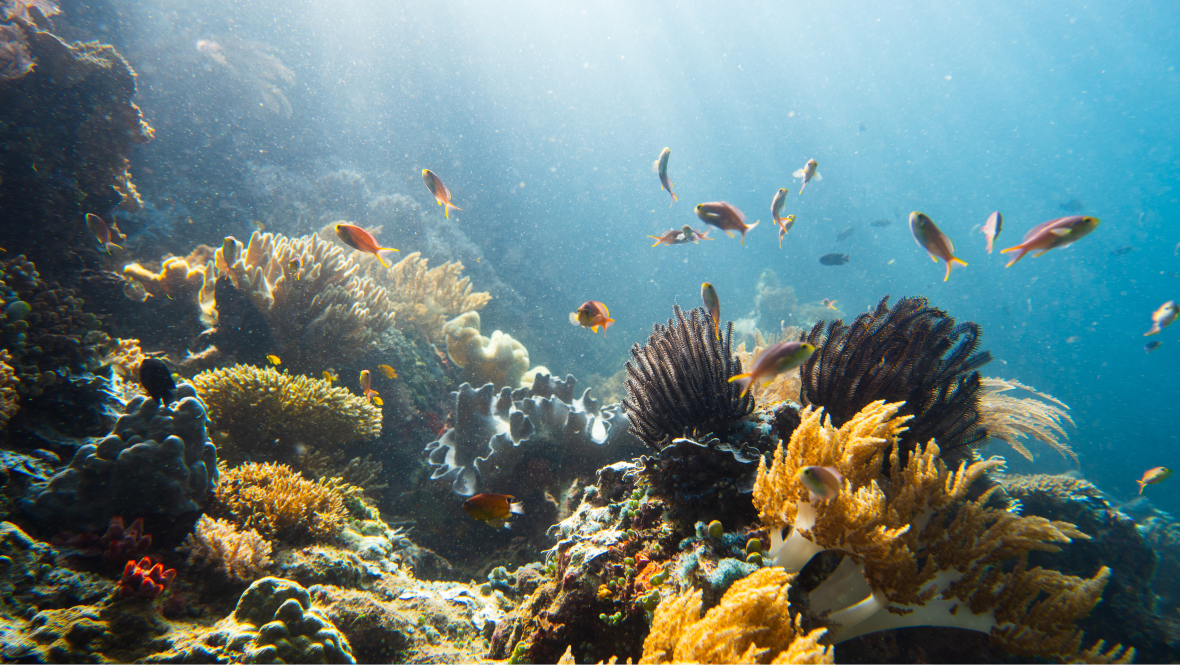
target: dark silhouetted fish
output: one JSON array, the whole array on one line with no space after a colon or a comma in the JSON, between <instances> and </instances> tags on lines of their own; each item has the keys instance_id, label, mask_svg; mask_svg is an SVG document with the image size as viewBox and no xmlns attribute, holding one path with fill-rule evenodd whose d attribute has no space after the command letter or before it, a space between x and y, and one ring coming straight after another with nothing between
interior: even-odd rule
<instances>
[{"instance_id":1,"label":"dark silhouetted fish","mask_svg":"<svg viewBox=\"0 0 1180 665\"><path fill-rule=\"evenodd\" d=\"M1084 202L1076 198L1059 205L1059 207L1067 212L1076 213L1082 211L1085 207Z\"/></svg>"},{"instance_id":2,"label":"dark silhouetted fish","mask_svg":"<svg viewBox=\"0 0 1180 665\"><path fill-rule=\"evenodd\" d=\"M883 218L871 222L872 226L880 228L886 227L891 225L891 220Z\"/></svg>"},{"instance_id":3,"label":"dark silhouetted fish","mask_svg":"<svg viewBox=\"0 0 1180 665\"><path fill-rule=\"evenodd\" d=\"M859 133L864 133L868 130L864 122L860 122L859 125Z\"/></svg>"},{"instance_id":4,"label":"dark silhouetted fish","mask_svg":"<svg viewBox=\"0 0 1180 665\"><path fill-rule=\"evenodd\" d=\"M840 232L837 236L837 241L842 241L847 239L856 232L856 227L852 226Z\"/></svg>"},{"instance_id":5,"label":"dark silhouetted fish","mask_svg":"<svg viewBox=\"0 0 1180 665\"><path fill-rule=\"evenodd\" d=\"M1110 254L1114 256L1122 256L1129 253L1134 250L1134 246L1123 246L1111 251Z\"/></svg>"},{"instance_id":6,"label":"dark silhouetted fish","mask_svg":"<svg viewBox=\"0 0 1180 665\"><path fill-rule=\"evenodd\" d=\"M139 379L141 384L152 398L160 400L163 405L172 402L172 392L176 387L171 371L164 362L155 358L147 358L142 362L139 374Z\"/></svg>"},{"instance_id":7,"label":"dark silhouetted fish","mask_svg":"<svg viewBox=\"0 0 1180 665\"><path fill-rule=\"evenodd\" d=\"M1163 343L1159 341L1152 341L1147 343L1144 348L1146 353L1149 354L1159 348Z\"/></svg>"},{"instance_id":8,"label":"dark silhouetted fish","mask_svg":"<svg viewBox=\"0 0 1180 665\"><path fill-rule=\"evenodd\" d=\"M819 262L824 265L829 266L843 265L849 262L849 254L831 253L820 257Z\"/></svg>"}]
</instances>

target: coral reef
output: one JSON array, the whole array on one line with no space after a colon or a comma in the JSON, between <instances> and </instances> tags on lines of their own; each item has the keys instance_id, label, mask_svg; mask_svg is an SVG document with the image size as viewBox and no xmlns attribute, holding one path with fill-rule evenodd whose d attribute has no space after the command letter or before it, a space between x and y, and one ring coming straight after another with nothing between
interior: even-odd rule
<instances>
[{"instance_id":1,"label":"coral reef","mask_svg":"<svg viewBox=\"0 0 1180 665\"><path fill-rule=\"evenodd\" d=\"M529 369L529 357L527 349L509 335L499 330L494 331L491 338L483 336L480 331L480 314L471 310L446 323L443 329L448 356L455 365L463 369L462 381L476 385L490 383L497 387L506 387L512 389L520 387L522 378Z\"/></svg>"},{"instance_id":2,"label":"coral reef","mask_svg":"<svg viewBox=\"0 0 1180 665\"><path fill-rule=\"evenodd\" d=\"M859 315L849 327L838 319L825 326L819 321L804 340L816 346L816 352L801 366L802 404L822 406L835 425L842 425L875 400L905 401L901 414L914 416L900 440L903 462L909 451L936 436L943 456L953 462L967 457L971 446L987 436L978 407L982 383L977 369L991 360L990 352L976 352L981 329L973 322L959 325L942 311L929 306L925 298L902 298L890 309L886 295L872 312Z\"/></svg>"},{"instance_id":3,"label":"coral reef","mask_svg":"<svg viewBox=\"0 0 1180 665\"><path fill-rule=\"evenodd\" d=\"M135 384L139 383L139 371L145 356L142 350L138 339L117 339L113 347L107 349L101 360L102 365L108 365L124 380Z\"/></svg>"},{"instance_id":4,"label":"coral reef","mask_svg":"<svg viewBox=\"0 0 1180 665\"><path fill-rule=\"evenodd\" d=\"M13 360L8 350L0 350L0 430L6 429L9 420L19 411L19 396L17 387L20 381L9 362Z\"/></svg>"},{"instance_id":5,"label":"coral reef","mask_svg":"<svg viewBox=\"0 0 1180 665\"><path fill-rule=\"evenodd\" d=\"M198 520L193 531L178 550L187 554L187 564L191 567L216 570L230 580L247 583L264 576L272 564L271 555L272 545L253 529L240 530L231 522L202 515Z\"/></svg>"},{"instance_id":6,"label":"coral reef","mask_svg":"<svg viewBox=\"0 0 1180 665\"><path fill-rule=\"evenodd\" d=\"M92 248L91 236L82 219L88 211L106 217L116 205L130 211L142 205L131 179L128 157L135 145L151 140L154 131L142 119L139 108L130 100L135 91L135 72L113 47L95 42L68 43L24 20L8 26L3 41L10 58L9 67L24 69L25 58L10 59L24 48L36 63L31 71L0 84L0 200L5 201L5 223L0 230L0 246L18 247L55 276L63 277L84 262L96 265L105 255ZM77 251L61 252L63 246L77 247ZM24 33L16 41L13 27Z\"/></svg>"},{"instance_id":7,"label":"coral reef","mask_svg":"<svg viewBox=\"0 0 1180 665\"><path fill-rule=\"evenodd\" d=\"M483 309L492 298L488 292L473 292L469 277L460 277L465 266L460 262L448 262L434 268L427 268L428 259L422 258L420 252L413 252L386 270L373 256L366 255L356 258L365 268L365 276L386 289L399 322L411 325L427 338L436 341L443 340L443 325L450 319L463 313Z\"/></svg>"},{"instance_id":8,"label":"coral reef","mask_svg":"<svg viewBox=\"0 0 1180 665\"><path fill-rule=\"evenodd\" d=\"M30 54L21 28L15 25L0 24L0 83L21 78L33 70L34 62Z\"/></svg>"},{"instance_id":9,"label":"coral reef","mask_svg":"<svg viewBox=\"0 0 1180 665\"><path fill-rule=\"evenodd\" d=\"M674 316L665 327L657 323L643 348L636 344L631 348L631 359L625 366L629 377L626 384L628 398L622 402L631 420L633 433L651 447L658 449L670 438L686 435L689 430L718 433L721 438L730 424L753 411L754 401L750 395L741 395L741 387L727 380L740 372L741 364L731 351L733 324L729 324L719 340L712 318L704 308L692 309L687 320L679 307L674 305Z\"/></svg>"},{"instance_id":10,"label":"coral reef","mask_svg":"<svg viewBox=\"0 0 1180 665\"><path fill-rule=\"evenodd\" d=\"M1080 460L1068 444L1068 435L1064 428L1064 423L1075 424L1067 412L1069 407L1059 400L1014 380L985 377L981 381L982 389L978 409L984 427L991 438L1003 440L1029 461L1034 461L1033 454L1020 442L1021 438L1036 439L1056 451L1064 458L1069 457L1080 467ZM1012 390L1020 390L1030 393L1035 397L1019 398L1004 393Z\"/></svg>"},{"instance_id":11,"label":"coral reef","mask_svg":"<svg viewBox=\"0 0 1180 665\"><path fill-rule=\"evenodd\" d=\"M165 569L162 563L153 564L150 558L145 557L138 562L132 560L126 563L122 576L119 582L119 593L121 598L144 598L153 600L161 595L167 587L175 578L177 573L176 569Z\"/></svg>"},{"instance_id":12,"label":"coral reef","mask_svg":"<svg viewBox=\"0 0 1180 665\"><path fill-rule=\"evenodd\" d=\"M821 410L806 410L785 451L781 442L769 466L761 460L753 500L771 536L770 558L789 572L798 571L824 549L847 555L823 582L808 593L809 610L814 614L828 613L833 644L876 631L907 626L949 626L989 633L997 643L1020 655L1066 659L1079 656L1083 633L1074 625L1097 604L1112 571L1103 566L1088 580L1028 565L1028 552L1059 552L1060 545L1089 537L1070 523L1037 517L1023 517L987 505L991 491L973 500L967 497L973 484L989 470L1003 464L998 458L960 464L957 471L948 471L933 441L915 449L906 462L901 461L899 439L911 417L899 414L902 404L876 401L836 429ZM811 502L797 472L804 466L834 466L843 476L840 492L828 501ZM1105 653L1086 652L1086 656L1117 659L1134 655L1117 646ZM883 456L890 457L888 476L881 474ZM781 536L784 526L791 526L789 538Z\"/></svg>"},{"instance_id":13,"label":"coral reef","mask_svg":"<svg viewBox=\"0 0 1180 665\"><path fill-rule=\"evenodd\" d=\"M701 617L702 601L701 591L687 591L663 600L655 611L650 632L644 643L644 653L639 663L834 663L834 648L818 643L826 631L823 627L806 632L802 627L802 615L789 611L788 590L793 577L778 569L760 569L734 584L723 596L720 603Z\"/></svg>"},{"instance_id":14,"label":"coral reef","mask_svg":"<svg viewBox=\"0 0 1180 665\"><path fill-rule=\"evenodd\" d=\"M259 461L292 461L306 446L331 451L348 442L374 439L380 435L382 423L381 409L329 381L277 371L274 367L261 368L240 364L232 367L210 370L193 377L192 383L208 408L212 430L225 433L226 437L219 440L221 457L232 462L244 459Z\"/></svg>"},{"instance_id":15,"label":"coral reef","mask_svg":"<svg viewBox=\"0 0 1180 665\"><path fill-rule=\"evenodd\" d=\"M21 503L22 509L43 524L53 524L58 528L96 528L107 523L113 515L158 515L170 517L201 510L218 477L216 449L206 434L206 411L191 383L181 383L176 392L176 402L169 404L143 396L136 396L128 402L112 433L96 443L87 444L78 449L70 463L45 483L34 485Z\"/></svg>"},{"instance_id":16,"label":"coral reef","mask_svg":"<svg viewBox=\"0 0 1180 665\"><path fill-rule=\"evenodd\" d=\"M216 502L210 513L227 515L238 528L254 530L267 539L275 538L292 543L330 540L338 534L347 516L343 494L331 484L323 480L315 482L303 479L286 465L247 462L231 469L222 464L221 479L216 488Z\"/></svg>"},{"instance_id":17,"label":"coral reef","mask_svg":"<svg viewBox=\"0 0 1180 665\"><path fill-rule=\"evenodd\" d=\"M531 389L523 388L514 392L504 386L497 395L491 382L477 390L465 383L451 396L454 400L453 426L426 447L427 459L433 470L431 479L449 482L455 494L466 496L515 486L523 464L532 458L555 454L554 463L561 462L563 480L546 483L535 477L530 481L533 485L566 485L577 472L591 473L601 464L623 456L628 442L626 417L614 406L601 408L587 388L577 400L573 397L576 380L570 375L563 381L553 381L547 374L538 376Z\"/></svg>"}]
</instances>

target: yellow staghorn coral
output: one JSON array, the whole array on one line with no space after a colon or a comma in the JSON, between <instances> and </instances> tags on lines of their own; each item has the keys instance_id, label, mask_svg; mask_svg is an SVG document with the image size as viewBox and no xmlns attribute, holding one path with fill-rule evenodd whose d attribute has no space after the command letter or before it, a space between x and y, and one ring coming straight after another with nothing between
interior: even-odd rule
<instances>
[{"instance_id":1,"label":"yellow staghorn coral","mask_svg":"<svg viewBox=\"0 0 1180 665\"><path fill-rule=\"evenodd\" d=\"M217 570L233 581L248 583L267 575L267 571L273 563L271 557L272 545L254 529L239 530L232 522L201 515L194 529L178 549L187 553L187 564L191 566Z\"/></svg>"},{"instance_id":2,"label":"yellow staghorn coral","mask_svg":"<svg viewBox=\"0 0 1180 665\"><path fill-rule=\"evenodd\" d=\"M529 369L529 357L527 349L519 342L499 330L494 331L491 338L482 336L480 332L480 315L476 312L466 312L447 323L443 328L449 357L457 366L464 369L463 380L477 387L490 382L498 388L506 386L516 389L520 387L522 378Z\"/></svg>"},{"instance_id":3,"label":"yellow staghorn coral","mask_svg":"<svg viewBox=\"0 0 1180 665\"><path fill-rule=\"evenodd\" d=\"M967 498L971 487L986 471L1003 465L1000 458L961 463L955 472L945 468L934 440L916 448L903 462L896 443L909 417L896 415L902 404L879 401L869 405L838 430L825 420L822 410L806 409L785 450L780 442L769 467L761 460L753 498L764 524L771 528L770 559L790 572L798 571L820 551L835 550L845 555L838 567L809 596L809 607L834 625L830 638L836 643L867 633L901 627L929 625L964 628L988 633L1004 647L1021 654L1066 659L1077 656L1083 636L1073 623L1087 615L1099 599L1110 572L1105 566L1089 580L1037 568L1028 571L1025 564L1029 551L1055 552L1074 538L1089 538L1069 523L1017 515L986 506L992 490L973 500ZM829 500L812 502L797 475L802 466L834 466L843 476L841 492ZM881 475L883 456L889 453L889 477ZM792 533L784 540L781 527L790 525Z\"/></svg>"},{"instance_id":4,"label":"yellow staghorn coral","mask_svg":"<svg viewBox=\"0 0 1180 665\"><path fill-rule=\"evenodd\" d=\"M1067 423L1073 426L1074 422L1067 412L1069 408L1066 404L1048 394L1040 392L1015 380L1007 380L991 377L984 377L981 382L982 390L978 411L989 436L1006 442L1029 461L1034 461L1033 454L1018 440L1022 438L1034 438L1056 450L1063 458L1067 456L1080 465L1077 455L1068 445L1068 435L1062 424ZM1013 390L1023 390L1037 397L1019 398L1003 393Z\"/></svg>"},{"instance_id":5,"label":"yellow staghorn coral","mask_svg":"<svg viewBox=\"0 0 1180 665\"><path fill-rule=\"evenodd\" d=\"M293 454L297 447L308 445L331 449L352 441L375 439L381 434L382 411L367 400L327 381L266 368L238 364L232 367L210 370L197 375L191 381L207 407L212 430L226 433L229 439L219 444L221 457L230 458L247 457L273 459Z\"/></svg>"},{"instance_id":6,"label":"yellow staghorn coral","mask_svg":"<svg viewBox=\"0 0 1180 665\"><path fill-rule=\"evenodd\" d=\"M344 505L344 496L337 488L322 480L315 482L303 479L286 465L247 462L231 469L224 461L219 464L220 479L215 492L216 504L213 512L224 514L239 528L255 530L265 538L274 538L293 543L330 540L338 534L348 515Z\"/></svg>"},{"instance_id":7,"label":"yellow staghorn coral","mask_svg":"<svg viewBox=\"0 0 1180 665\"><path fill-rule=\"evenodd\" d=\"M786 401L799 402L801 387L801 379L799 369L794 369L776 376L769 382L758 382L752 383L750 389L754 396L756 402L760 408L774 405ZM735 354L742 363L743 372L749 372L755 357L765 349L764 345L755 346L752 352L746 352L744 342L738 346Z\"/></svg>"},{"instance_id":8,"label":"yellow staghorn coral","mask_svg":"<svg viewBox=\"0 0 1180 665\"><path fill-rule=\"evenodd\" d=\"M789 586L794 577L777 568L764 568L735 583L726 591L719 604L701 617L702 592L689 590L663 600L656 609L640 663L834 663L834 649L819 643L827 629L820 628L807 632L803 630L801 615L791 616L787 599Z\"/></svg>"},{"instance_id":9,"label":"yellow staghorn coral","mask_svg":"<svg viewBox=\"0 0 1180 665\"><path fill-rule=\"evenodd\" d=\"M428 259L422 258L420 252L414 252L387 269L369 254L358 259L365 267L365 275L388 291L390 300L399 320L415 327L430 340L439 341L442 337L443 327L447 320L462 313L482 309L492 299L488 292L473 292L469 277L461 277L464 267L461 262L448 262L434 268L427 268Z\"/></svg>"},{"instance_id":10,"label":"yellow staghorn coral","mask_svg":"<svg viewBox=\"0 0 1180 665\"><path fill-rule=\"evenodd\" d=\"M9 420L19 411L19 393L17 389L19 378L14 369L10 364L13 360L8 351L4 348L0 353L0 430L5 429Z\"/></svg>"}]
</instances>

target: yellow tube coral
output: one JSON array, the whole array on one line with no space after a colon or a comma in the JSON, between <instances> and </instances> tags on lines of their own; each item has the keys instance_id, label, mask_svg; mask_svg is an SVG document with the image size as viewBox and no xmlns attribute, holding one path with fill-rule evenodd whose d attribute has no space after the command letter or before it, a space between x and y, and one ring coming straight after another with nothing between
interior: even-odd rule
<instances>
[{"instance_id":1,"label":"yellow tube coral","mask_svg":"<svg viewBox=\"0 0 1180 665\"><path fill-rule=\"evenodd\" d=\"M310 445L329 450L351 441L374 439L381 434L382 410L362 398L324 380L246 365L204 371L191 380L208 409L212 430L226 433L229 439L218 444L220 457L231 459L238 458L273 459L292 454L297 446Z\"/></svg>"},{"instance_id":2,"label":"yellow tube coral","mask_svg":"<svg viewBox=\"0 0 1180 665\"><path fill-rule=\"evenodd\" d=\"M286 465L245 463L231 469L223 461L219 467L220 477L216 490L216 505L210 512L226 514L239 528L253 530L267 538L276 538L293 543L330 540L338 534L348 516L343 495L339 490L323 480L315 482L304 479Z\"/></svg>"},{"instance_id":3,"label":"yellow tube coral","mask_svg":"<svg viewBox=\"0 0 1180 665\"><path fill-rule=\"evenodd\" d=\"M770 558L788 571L798 571L821 550L836 550L846 555L835 571L809 595L811 612L826 614L834 627L830 637L835 643L870 632L908 626L936 625L988 632L1006 648L1020 654L1066 659L1077 656L1083 636L1073 623L1087 615L1100 598L1110 571L1104 567L1089 580L1037 568L1028 570L1025 564L1028 551L1054 552L1074 538L1089 538L1069 523L1017 515L986 506L991 491L974 500L966 499L972 484L990 469L1003 465L1000 457L961 464L956 472L946 468L933 441L916 448L903 463L896 444L908 417L896 415L902 404L871 403L838 430L818 410L806 409L785 451L780 442L769 467L761 460L753 498L764 524L771 528ZM805 466L834 466L843 476L840 492L830 500L812 502L797 473ZM889 453L889 477L882 476L884 455ZM784 526L791 526L789 538L781 535ZM1115 649L1115 658L1132 656Z\"/></svg>"}]
</instances>

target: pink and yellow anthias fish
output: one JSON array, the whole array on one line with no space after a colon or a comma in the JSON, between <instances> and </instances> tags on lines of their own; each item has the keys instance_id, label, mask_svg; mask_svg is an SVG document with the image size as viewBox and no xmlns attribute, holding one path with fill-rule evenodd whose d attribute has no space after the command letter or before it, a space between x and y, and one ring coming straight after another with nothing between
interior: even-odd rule
<instances>
[{"instance_id":1,"label":"pink and yellow anthias fish","mask_svg":"<svg viewBox=\"0 0 1180 665\"><path fill-rule=\"evenodd\" d=\"M994 211L988 218L980 231L986 236L986 250L990 255L993 250L995 240L999 235L1002 229L1002 224L1003 220L1002 215L999 211Z\"/></svg>"},{"instance_id":2,"label":"pink and yellow anthias fish","mask_svg":"<svg viewBox=\"0 0 1180 665\"><path fill-rule=\"evenodd\" d=\"M799 480L808 491L811 503L830 500L838 495L842 486L843 477L835 467L827 466L807 466L800 469L796 474Z\"/></svg>"},{"instance_id":3,"label":"pink and yellow anthias fish","mask_svg":"<svg viewBox=\"0 0 1180 665\"><path fill-rule=\"evenodd\" d=\"M100 217L92 213L86 213L85 220L88 228L103 247L106 252L110 255L112 249L122 250L123 248L112 241L112 234L117 238L119 234L117 227L113 229Z\"/></svg>"},{"instance_id":4,"label":"pink and yellow anthias fish","mask_svg":"<svg viewBox=\"0 0 1180 665\"><path fill-rule=\"evenodd\" d=\"M714 226L720 229L730 237L734 237L734 231L740 231L743 245L746 233L758 225L758 221L751 225L746 225L744 214L733 205L723 202L710 202L698 204L695 208L695 212L699 218L707 224Z\"/></svg>"},{"instance_id":5,"label":"pink and yellow anthias fish","mask_svg":"<svg viewBox=\"0 0 1180 665\"><path fill-rule=\"evenodd\" d=\"M605 304L597 301L586 301L574 312L570 313L569 318L571 324L579 325L585 328L589 328L596 334L600 325L603 329L603 333L611 325L615 323L614 319L610 317L609 311Z\"/></svg>"},{"instance_id":6,"label":"pink and yellow anthias fish","mask_svg":"<svg viewBox=\"0 0 1180 665\"><path fill-rule=\"evenodd\" d=\"M1157 334L1164 328L1175 322L1180 312L1180 308L1175 301L1170 300L1161 305L1152 315L1152 319L1153 323L1151 327L1143 336L1149 336Z\"/></svg>"},{"instance_id":7,"label":"pink and yellow anthias fish","mask_svg":"<svg viewBox=\"0 0 1180 665\"><path fill-rule=\"evenodd\" d=\"M670 147L665 147L658 158L653 164L653 171L658 174L662 186L671 196L672 200L670 207L679 199L673 190L673 186L667 174L668 161L670 156Z\"/></svg>"},{"instance_id":8,"label":"pink and yellow anthias fish","mask_svg":"<svg viewBox=\"0 0 1180 665\"><path fill-rule=\"evenodd\" d=\"M705 307L709 312L713 319L717 336L720 340L719 324L720 320L720 303L718 294L713 284L706 282L701 285L701 294L703 303Z\"/></svg>"},{"instance_id":9,"label":"pink and yellow anthias fish","mask_svg":"<svg viewBox=\"0 0 1180 665\"><path fill-rule=\"evenodd\" d=\"M389 266L380 255L379 251L401 251L395 248L380 247L374 236L360 227L355 225L341 222L334 225L334 229L338 237L347 245L359 251L374 255L387 269Z\"/></svg>"},{"instance_id":10,"label":"pink and yellow anthias fish","mask_svg":"<svg viewBox=\"0 0 1180 665\"><path fill-rule=\"evenodd\" d=\"M1154 485L1168 479L1172 474L1171 470L1165 467L1157 467L1146 471L1141 479L1136 481L1139 485L1139 494L1142 495L1144 490L1147 485Z\"/></svg>"},{"instance_id":11,"label":"pink and yellow anthias fish","mask_svg":"<svg viewBox=\"0 0 1180 665\"><path fill-rule=\"evenodd\" d=\"M796 170L792 175L796 178L801 178L803 182L798 193L801 195L806 185L813 180L822 181L822 176L817 172L818 162L814 159L810 159L803 168Z\"/></svg>"},{"instance_id":12,"label":"pink and yellow anthias fish","mask_svg":"<svg viewBox=\"0 0 1180 665\"><path fill-rule=\"evenodd\" d=\"M359 382L362 391L368 401L379 406L383 404L382 400L377 396L379 393L371 388L371 373L367 370L362 370L360 374Z\"/></svg>"},{"instance_id":13,"label":"pink and yellow anthias fish","mask_svg":"<svg viewBox=\"0 0 1180 665\"><path fill-rule=\"evenodd\" d=\"M782 209L789 191L785 188L780 188L772 200L772 218L779 231L779 244L780 250L783 238L785 237L795 222L795 215L789 215L784 218L779 216Z\"/></svg>"},{"instance_id":14,"label":"pink and yellow anthias fish","mask_svg":"<svg viewBox=\"0 0 1180 665\"><path fill-rule=\"evenodd\" d=\"M453 209L461 211L462 209L451 203L451 195L448 189L442 182L437 175L428 169L423 169L422 176L424 182L439 205L444 206L444 213L447 219L449 219L449 210Z\"/></svg>"},{"instance_id":15,"label":"pink and yellow anthias fish","mask_svg":"<svg viewBox=\"0 0 1180 665\"><path fill-rule=\"evenodd\" d=\"M740 383L743 387L741 395L745 395L755 381L770 382L778 375L792 370L801 366L815 352L815 347L807 342L788 341L771 345L758 354L753 360L748 372L730 377L727 381Z\"/></svg>"},{"instance_id":16,"label":"pink and yellow anthias fish","mask_svg":"<svg viewBox=\"0 0 1180 665\"><path fill-rule=\"evenodd\" d=\"M837 301L834 299L823 298L822 303L826 308L833 310L838 311L836 304Z\"/></svg>"},{"instance_id":17,"label":"pink and yellow anthias fish","mask_svg":"<svg viewBox=\"0 0 1180 665\"><path fill-rule=\"evenodd\" d=\"M698 232L689 225L685 225L681 230L671 229L658 236L647 235L657 241L651 247L655 247L661 244L674 245L685 244L691 242L698 245L700 239L713 240L707 236L708 232Z\"/></svg>"},{"instance_id":18,"label":"pink and yellow anthias fish","mask_svg":"<svg viewBox=\"0 0 1180 665\"><path fill-rule=\"evenodd\" d=\"M936 264L939 259L945 260L947 267L944 281L948 281L954 263L965 266L968 264L953 255L954 251L953 245L949 238L937 227L929 217L920 212L915 211L910 214L909 219L911 231L916 241L929 255Z\"/></svg>"},{"instance_id":19,"label":"pink and yellow anthias fish","mask_svg":"<svg viewBox=\"0 0 1180 665\"><path fill-rule=\"evenodd\" d=\"M1069 245L1092 232L1099 225L1100 220L1094 217L1070 216L1050 220L1035 227L1026 234L1019 245L1004 249L1000 253L1018 252L1005 266L1010 267L1019 261L1026 253L1033 252L1033 257L1038 257L1053 249Z\"/></svg>"}]
</instances>

